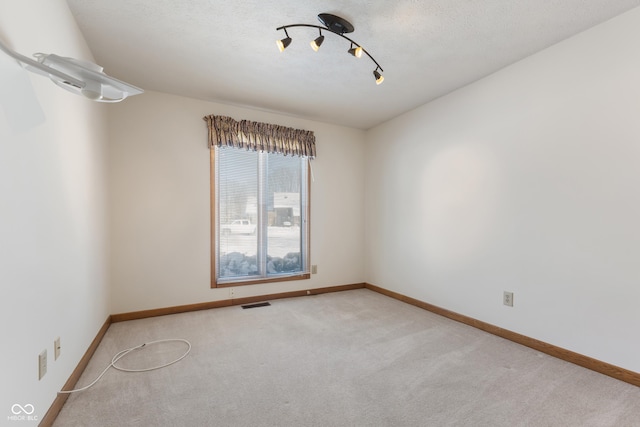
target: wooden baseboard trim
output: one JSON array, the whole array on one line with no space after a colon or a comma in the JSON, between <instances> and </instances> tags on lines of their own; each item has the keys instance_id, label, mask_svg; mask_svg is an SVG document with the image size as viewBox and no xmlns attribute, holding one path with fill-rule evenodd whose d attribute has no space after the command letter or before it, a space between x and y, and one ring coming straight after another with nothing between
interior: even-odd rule
<instances>
[{"instance_id":1,"label":"wooden baseboard trim","mask_svg":"<svg viewBox=\"0 0 640 427\"><path fill-rule=\"evenodd\" d=\"M269 300L296 297L357 289L365 288L364 282L355 284L336 286L272 294L240 298L176 306L163 308L115 314L111 315L111 323L126 321L180 313L210 309L237 305L241 305Z\"/></svg>"},{"instance_id":2,"label":"wooden baseboard trim","mask_svg":"<svg viewBox=\"0 0 640 427\"><path fill-rule=\"evenodd\" d=\"M166 315L217 308L230 306L232 300L222 300L220 301L213 301L209 302L176 306L132 312L121 313L112 315L112 322L115 323L125 321L141 319Z\"/></svg>"},{"instance_id":3,"label":"wooden baseboard trim","mask_svg":"<svg viewBox=\"0 0 640 427\"><path fill-rule=\"evenodd\" d=\"M640 387L640 373L621 368L599 360L535 339L513 332L491 324L471 318L413 298L367 283L366 288L379 293L437 314L506 339L560 359Z\"/></svg>"},{"instance_id":4,"label":"wooden baseboard trim","mask_svg":"<svg viewBox=\"0 0 640 427\"><path fill-rule=\"evenodd\" d=\"M62 390L71 390L74 388L107 331L112 321L111 316L110 315L100 329L76 367L63 387ZM52 426L57 416L61 410L69 396L69 394L57 394L56 398L39 424L39 427L48 427Z\"/></svg>"}]
</instances>

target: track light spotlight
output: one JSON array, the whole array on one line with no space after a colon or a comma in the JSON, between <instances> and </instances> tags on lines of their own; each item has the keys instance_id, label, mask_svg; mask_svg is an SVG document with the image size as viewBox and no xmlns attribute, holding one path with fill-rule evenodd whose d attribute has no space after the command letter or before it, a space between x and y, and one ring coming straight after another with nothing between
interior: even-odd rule
<instances>
[{"instance_id":1,"label":"track light spotlight","mask_svg":"<svg viewBox=\"0 0 640 427\"><path fill-rule=\"evenodd\" d=\"M349 48L348 53L350 53L350 54L357 58L359 58L362 56L363 48L360 46L358 46L354 48L352 43L350 50Z\"/></svg>"},{"instance_id":2,"label":"track light spotlight","mask_svg":"<svg viewBox=\"0 0 640 427\"><path fill-rule=\"evenodd\" d=\"M324 40L324 36L322 35L321 28L319 31L319 37L312 41L310 43L312 49L317 52L322 44Z\"/></svg>"},{"instance_id":3,"label":"track light spotlight","mask_svg":"<svg viewBox=\"0 0 640 427\"><path fill-rule=\"evenodd\" d=\"M343 34L355 31L353 25L346 20L338 16L326 13L318 14L318 19L324 26L311 25L307 24L295 24L278 27L276 30L284 30L287 38L277 41L278 48L281 52L291 43L291 39L287 33L287 28L296 27L305 27L318 28L320 35L314 40L309 43L314 51L318 51L324 40L324 36L322 34L322 30L328 31L345 39L350 42L350 46L348 53L358 58L364 53L374 62L377 67L374 72L377 84L381 84L384 79L382 75L383 70L369 52L357 43Z\"/></svg>"},{"instance_id":4,"label":"track light spotlight","mask_svg":"<svg viewBox=\"0 0 640 427\"><path fill-rule=\"evenodd\" d=\"M324 40L324 36L320 36L318 37L310 43L313 50L317 52L319 49Z\"/></svg>"},{"instance_id":5,"label":"track light spotlight","mask_svg":"<svg viewBox=\"0 0 640 427\"><path fill-rule=\"evenodd\" d=\"M276 42L280 52L282 52L290 45L292 40L288 35L286 28L284 29L286 37L283 39L279 40Z\"/></svg>"},{"instance_id":6,"label":"track light spotlight","mask_svg":"<svg viewBox=\"0 0 640 427\"><path fill-rule=\"evenodd\" d=\"M379 71L378 73L378 69L375 69L373 73L375 78L376 84L379 85L384 81L384 77Z\"/></svg>"},{"instance_id":7,"label":"track light spotlight","mask_svg":"<svg viewBox=\"0 0 640 427\"><path fill-rule=\"evenodd\" d=\"M290 37L287 37L283 39L277 41L278 49L279 47L280 52L283 52L290 44L292 40Z\"/></svg>"}]
</instances>

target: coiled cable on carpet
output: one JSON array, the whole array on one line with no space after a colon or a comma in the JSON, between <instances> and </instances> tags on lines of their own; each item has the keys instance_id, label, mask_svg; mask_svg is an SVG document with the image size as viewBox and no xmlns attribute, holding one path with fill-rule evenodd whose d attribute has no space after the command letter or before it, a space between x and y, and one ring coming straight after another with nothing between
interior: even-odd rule
<instances>
[{"instance_id":1,"label":"coiled cable on carpet","mask_svg":"<svg viewBox=\"0 0 640 427\"><path fill-rule=\"evenodd\" d=\"M68 394L86 390L96 384L106 373L111 367L117 370L125 372L145 372L160 369L176 363L186 357L191 350L191 343L184 339L163 339L161 340L151 341L140 345L123 350L114 355L111 362L93 382L86 386L78 389L70 390L62 390L57 393L64 394ZM151 345L165 342L182 342L188 345L186 352L176 359L160 365L147 368L137 369L130 369L117 366L116 363L127 355L134 351L143 349Z\"/></svg>"}]
</instances>

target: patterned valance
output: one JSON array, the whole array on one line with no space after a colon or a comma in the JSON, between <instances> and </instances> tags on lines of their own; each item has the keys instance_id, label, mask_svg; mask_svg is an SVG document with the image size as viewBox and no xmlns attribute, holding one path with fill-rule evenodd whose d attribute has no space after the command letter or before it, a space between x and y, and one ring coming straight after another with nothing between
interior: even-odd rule
<instances>
[{"instance_id":1,"label":"patterned valance","mask_svg":"<svg viewBox=\"0 0 640 427\"><path fill-rule=\"evenodd\" d=\"M310 131L295 129L277 125L244 120L237 121L230 117L209 115L203 118L207 123L209 132L208 139L209 148L227 146L249 150L288 155L304 156L314 158L316 154L314 133Z\"/></svg>"}]
</instances>

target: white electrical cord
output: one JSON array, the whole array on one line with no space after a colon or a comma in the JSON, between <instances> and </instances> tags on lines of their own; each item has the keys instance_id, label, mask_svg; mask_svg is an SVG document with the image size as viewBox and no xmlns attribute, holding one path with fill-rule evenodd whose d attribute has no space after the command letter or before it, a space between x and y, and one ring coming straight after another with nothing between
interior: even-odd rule
<instances>
[{"instance_id":1,"label":"white electrical cord","mask_svg":"<svg viewBox=\"0 0 640 427\"><path fill-rule=\"evenodd\" d=\"M178 362L187 356L191 349L191 343L184 339L164 339L149 342L130 348L121 351L114 355L111 362L93 382L86 386L78 389L70 390L64 390L57 392L61 394L68 394L86 390L96 384L106 373L111 367L124 372L145 372L163 368ZM121 359L133 351L138 350L153 344L161 343L164 342L184 342L188 347L185 353L178 358L174 360L164 364L148 368L138 369L129 369L117 366L116 363Z\"/></svg>"}]
</instances>

